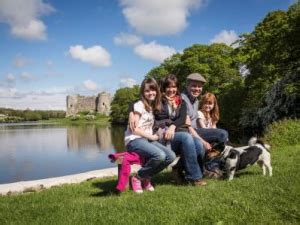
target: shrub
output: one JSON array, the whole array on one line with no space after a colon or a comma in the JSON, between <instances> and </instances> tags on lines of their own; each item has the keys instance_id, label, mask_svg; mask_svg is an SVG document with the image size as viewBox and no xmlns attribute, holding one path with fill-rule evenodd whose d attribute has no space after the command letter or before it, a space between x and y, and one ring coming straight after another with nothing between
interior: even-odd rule
<instances>
[{"instance_id":1,"label":"shrub","mask_svg":"<svg viewBox=\"0 0 300 225\"><path fill-rule=\"evenodd\" d=\"M71 121L76 121L80 119L80 115L78 113L77 115L73 115L69 117Z\"/></svg>"},{"instance_id":2,"label":"shrub","mask_svg":"<svg viewBox=\"0 0 300 225\"><path fill-rule=\"evenodd\" d=\"M288 119L284 120L283 120L276 122L273 123L267 127L264 139L273 146L280 147L278 146L293 145L300 144L300 120L298 119L292 119L286 120Z\"/></svg>"},{"instance_id":3,"label":"shrub","mask_svg":"<svg viewBox=\"0 0 300 225\"><path fill-rule=\"evenodd\" d=\"M95 118L95 115L85 115L85 119L89 121L94 120L95 120L96 116Z\"/></svg>"}]
</instances>

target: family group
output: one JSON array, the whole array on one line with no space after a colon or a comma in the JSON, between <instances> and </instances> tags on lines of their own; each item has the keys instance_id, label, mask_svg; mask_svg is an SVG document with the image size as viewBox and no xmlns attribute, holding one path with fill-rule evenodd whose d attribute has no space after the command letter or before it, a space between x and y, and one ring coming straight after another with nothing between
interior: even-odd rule
<instances>
[{"instance_id":1,"label":"family group","mask_svg":"<svg viewBox=\"0 0 300 225\"><path fill-rule=\"evenodd\" d=\"M130 179L132 190L137 193L141 193L145 190L154 191L154 188L151 182L151 178L158 173L174 162L178 155L180 160L172 167L172 174L178 184L190 184L200 187L207 184L203 177L221 177L222 175L220 168L221 161L217 158L208 159L206 155L214 149L221 149L228 140L228 134L226 130L217 128L217 124L219 120L219 109L216 97L213 93L205 93L199 102L199 97L206 82L205 78L200 73L193 73L187 76L185 91L179 93L178 80L175 75L171 74L166 76L159 85L155 79L151 78L144 79L141 85L140 92L140 99L129 107L129 118L127 130L125 132L125 144L128 153L140 157L142 162L142 167Z\"/></svg>"}]
</instances>

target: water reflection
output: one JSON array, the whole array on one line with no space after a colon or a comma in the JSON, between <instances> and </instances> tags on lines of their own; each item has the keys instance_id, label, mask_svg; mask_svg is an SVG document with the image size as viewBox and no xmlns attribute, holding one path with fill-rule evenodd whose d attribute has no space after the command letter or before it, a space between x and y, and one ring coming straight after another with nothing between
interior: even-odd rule
<instances>
[{"instance_id":1,"label":"water reflection","mask_svg":"<svg viewBox=\"0 0 300 225\"><path fill-rule=\"evenodd\" d=\"M124 127L98 127L94 125L80 126L67 126L27 124L20 125L6 126L0 125L0 183L7 183L25 180L31 180L59 176L111 167L116 166L107 159L108 154L118 151L124 151Z\"/></svg>"},{"instance_id":2,"label":"water reflection","mask_svg":"<svg viewBox=\"0 0 300 225\"><path fill-rule=\"evenodd\" d=\"M111 139L111 132L109 127L97 127L94 125L90 125L86 126L72 126L67 128L67 143L68 149L72 151L89 150L95 150L104 151L111 147L112 140Z\"/></svg>"}]
</instances>

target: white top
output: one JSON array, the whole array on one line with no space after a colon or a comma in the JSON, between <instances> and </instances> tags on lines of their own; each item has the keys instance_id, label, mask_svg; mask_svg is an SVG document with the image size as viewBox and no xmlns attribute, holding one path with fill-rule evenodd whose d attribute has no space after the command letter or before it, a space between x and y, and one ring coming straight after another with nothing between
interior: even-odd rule
<instances>
[{"instance_id":1,"label":"white top","mask_svg":"<svg viewBox=\"0 0 300 225\"><path fill-rule=\"evenodd\" d=\"M145 107L142 101L141 100L137 102L133 105L134 111L140 114L140 118L137 127L143 130L144 132L152 135L153 134L154 116L151 110L149 113L145 108ZM139 138L141 138L141 136L132 134L132 133L128 126L125 132L125 145L126 145L132 140Z\"/></svg>"},{"instance_id":2,"label":"white top","mask_svg":"<svg viewBox=\"0 0 300 225\"><path fill-rule=\"evenodd\" d=\"M198 117L197 119L201 120L203 122L204 126L204 127L201 128L215 128L214 123L213 125L212 120L211 118L207 119L205 117L203 113L201 113L203 112L199 110L198 113Z\"/></svg>"}]
</instances>

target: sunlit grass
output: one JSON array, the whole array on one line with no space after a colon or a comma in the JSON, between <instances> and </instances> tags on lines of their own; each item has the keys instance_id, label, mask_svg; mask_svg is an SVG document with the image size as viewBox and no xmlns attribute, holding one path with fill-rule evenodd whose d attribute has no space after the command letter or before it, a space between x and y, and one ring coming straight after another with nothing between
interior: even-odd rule
<instances>
[{"instance_id":1,"label":"sunlit grass","mask_svg":"<svg viewBox=\"0 0 300 225\"><path fill-rule=\"evenodd\" d=\"M272 163L274 171L274 177L263 177L261 169L256 165L238 173L232 182L221 180L208 180L208 186L199 188L191 186L176 186L170 182L170 174L165 172L155 177L154 182L156 190L138 195L129 190L117 196L112 192L116 183L116 177L112 178L94 180L75 185L66 185L37 193L30 193L17 196L0 197L0 224L300 224L300 200L299 196L300 184L299 172L300 152L300 145L275 148L272 153Z\"/></svg>"}]
</instances>

